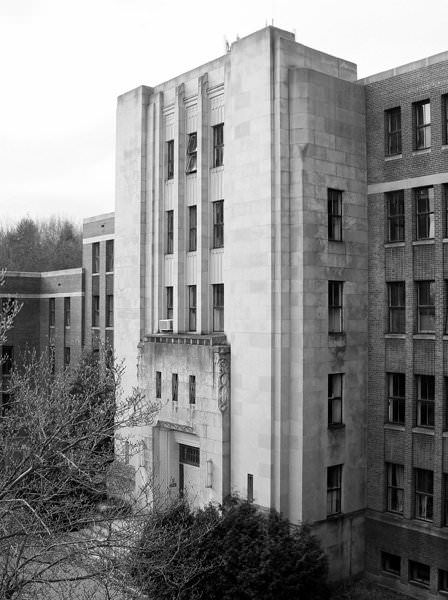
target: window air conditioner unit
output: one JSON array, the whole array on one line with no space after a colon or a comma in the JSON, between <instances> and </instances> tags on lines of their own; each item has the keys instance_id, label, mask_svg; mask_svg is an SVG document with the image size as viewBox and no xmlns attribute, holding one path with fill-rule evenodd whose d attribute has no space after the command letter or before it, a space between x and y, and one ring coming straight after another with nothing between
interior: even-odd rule
<instances>
[{"instance_id":1,"label":"window air conditioner unit","mask_svg":"<svg viewBox=\"0 0 448 600\"><path fill-rule=\"evenodd\" d=\"M159 320L159 328L160 332L168 332L173 330L173 320L171 319L162 319L164 320Z\"/></svg>"}]
</instances>

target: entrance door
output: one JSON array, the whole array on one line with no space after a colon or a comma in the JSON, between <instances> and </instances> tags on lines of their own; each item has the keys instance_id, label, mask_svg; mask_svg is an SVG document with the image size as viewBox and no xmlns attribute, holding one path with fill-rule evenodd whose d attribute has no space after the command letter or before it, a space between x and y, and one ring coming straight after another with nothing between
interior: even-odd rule
<instances>
[{"instance_id":1,"label":"entrance door","mask_svg":"<svg viewBox=\"0 0 448 600\"><path fill-rule=\"evenodd\" d=\"M189 501L191 505L198 505L200 501L200 452L199 448L183 444L179 444L179 496L184 497Z\"/></svg>"}]
</instances>

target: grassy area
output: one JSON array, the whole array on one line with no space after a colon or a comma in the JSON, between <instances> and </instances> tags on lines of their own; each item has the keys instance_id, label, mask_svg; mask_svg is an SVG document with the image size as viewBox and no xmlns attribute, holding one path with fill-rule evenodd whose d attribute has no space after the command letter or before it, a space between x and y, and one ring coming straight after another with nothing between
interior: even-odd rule
<instances>
[{"instance_id":1,"label":"grassy area","mask_svg":"<svg viewBox=\"0 0 448 600\"><path fill-rule=\"evenodd\" d=\"M331 600L409 600L409 597L386 589L371 582L362 579L354 582L342 584L335 589Z\"/></svg>"}]
</instances>

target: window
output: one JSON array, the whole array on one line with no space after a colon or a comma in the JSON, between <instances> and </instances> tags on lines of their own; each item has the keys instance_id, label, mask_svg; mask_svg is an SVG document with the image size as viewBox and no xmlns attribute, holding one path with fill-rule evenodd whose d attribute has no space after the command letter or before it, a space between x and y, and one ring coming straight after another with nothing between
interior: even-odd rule
<instances>
[{"instance_id":1,"label":"window","mask_svg":"<svg viewBox=\"0 0 448 600\"><path fill-rule=\"evenodd\" d=\"M50 298L49 301L49 324L50 328L55 326L55 298Z\"/></svg>"},{"instance_id":2,"label":"window","mask_svg":"<svg viewBox=\"0 0 448 600\"><path fill-rule=\"evenodd\" d=\"M418 332L434 332L435 328L435 285L433 281L422 281L417 283L417 328Z\"/></svg>"},{"instance_id":3,"label":"window","mask_svg":"<svg viewBox=\"0 0 448 600\"><path fill-rule=\"evenodd\" d=\"M66 327L70 327L71 315L71 301L70 297L65 297L64 300L64 326Z\"/></svg>"},{"instance_id":4,"label":"window","mask_svg":"<svg viewBox=\"0 0 448 600\"><path fill-rule=\"evenodd\" d=\"M174 210L170 210L166 212L166 254L172 254L174 251Z\"/></svg>"},{"instance_id":5,"label":"window","mask_svg":"<svg viewBox=\"0 0 448 600\"><path fill-rule=\"evenodd\" d=\"M401 559L399 556L391 554L384 552L381 553L382 566L382 570L389 573L396 575L400 575L401 569Z\"/></svg>"},{"instance_id":6,"label":"window","mask_svg":"<svg viewBox=\"0 0 448 600\"><path fill-rule=\"evenodd\" d=\"M195 132L188 135L187 144L186 169L186 173L188 174L192 173L196 173L197 169L197 133Z\"/></svg>"},{"instance_id":7,"label":"window","mask_svg":"<svg viewBox=\"0 0 448 600\"><path fill-rule=\"evenodd\" d=\"M401 125L401 107L397 107L385 111L385 153L388 156L399 154L402 152Z\"/></svg>"},{"instance_id":8,"label":"window","mask_svg":"<svg viewBox=\"0 0 448 600\"><path fill-rule=\"evenodd\" d=\"M396 513L403 514L404 483L404 466L402 465L391 463L386 463L387 482L386 499L388 511Z\"/></svg>"},{"instance_id":9,"label":"window","mask_svg":"<svg viewBox=\"0 0 448 600\"><path fill-rule=\"evenodd\" d=\"M223 200L219 200L212 203L213 207L213 248L222 248L224 245L224 225Z\"/></svg>"},{"instance_id":10,"label":"window","mask_svg":"<svg viewBox=\"0 0 448 600\"><path fill-rule=\"evenodd\" d=\"M179 463L186 464L198 467L200 466L200 451L198 447L188 446L190 445L179 444Z\"/></svg>"},{"instance_id":11,"label":"window","mask_svg":"<svg viewBox=\"0 0 448 600\"><path fill-rule=\"evenodd\" d=\"M328 213L328 239L332 241L342 241L342 191L332 189L328 189L327 193Z\"/></svg>"},{"instance_id":12,"label":"window","mask_svg":"<svg viewBox=\"0 0 448 600\"><path fill-rule=\"evenodd\" d=\"M448 592L448 571L440 569L439 568L438 575L438 590L444 592Z\"/></svg>"},{"instance_id":13,"label":"window","mask_svg":"<svg viewBox=\"0 0 448 600\"><path fill-rule=\"evenodd\" d=\"M223 165L224 141L224 124L222 123L213 127L213 167L218 167Z\"/></svg>"},{"instance_id":14,"label":"window","mask_svg":"<svg viewBox=\"0 0 448 600\"><path fill-rule=\"evenodd\" d=\"M2 346L1 361L1 372L3 378L8 378L11 374L14 358L14 353L13 346L4 345Z\"/></svg>"},{"instance_id":15,"label":"window","mask_svg":"<svg viewBox=\"0 0 448 600\"><path fill-rule=\"evenodd\" d=\"M397 373L388 373L387 376L388 398L388 422L403 425L405 422L405 374Z\"/></svg>"},{"instance_id":16,"label":"window","mask_svg":"<svg viewBox=\"0 0 448 600\"><path fill-rule=\"evenodd\" d=\"M328 424L331 425L342 424L342 398L343 374L328 374Z\"/></svg>"},{"instance_id":17,"label":"window","mask_svg":"<svg viewBox=\"0 0 448 600\"><path fill-rule=\"evenodd\" d=\"M327 516L337 514L341 512L341 497L342 475L342 465L336 465L327 468Z\"/></svg>"},{"instance_id":18,"label":"window","mask_svg":"<svg viewBox=\"0 0 448 600\"><path fill-rule=\"evenodd\" d=\"M70 364L71 355L71 351L70 347L64 347L64 367L67 368Z\"/></svg>"},{"instance_id":19,"label":"window","mask_svg":"<svg viewBox=\"0 0 448 600\"><path fill-rule=\"evenodd\" d=\"M173 288L172 286L168 286L167 288L166 286L166 318L169 319L173 319Z\"/></svg>"},{"instance_id":20,"label":"window","mask_svg":"<svg viewBox=\"0 0 448 600\"><path fill-rule=\"evenodd\" d=\"M196 379L194 375L190 375L189 378L189 401L190 405L194 405L196 402Z\"/></svg>"},{"instance_id":21,"label":"window","mask_svg":"<svg viewBox=\"0 0 448 600\"><path fill-rule=\"evenodd\" d=\"M112 294L108 294L107 296L106 294L106 327L108 327L112 328L114 324L113 313L114 315L114 297Z\"/></svg>"},{"instance_id":22,"label":"window","mask_svg":"<svg viewBox=\"0 0 448 600\"><path fill-rule=\"evenodd\" d=\"M224 331L224 284L214 284L213 287L213 331Z\"/></svg>"},{"instance_id":23,"label":"window","mask_svg":"<svg viewBox=\"0 0 448 600\"><path fill-rule=\"evenodd\" d=\"M197 250L197 206L189 206L189 230L188 249L189 253Z\"/></svg>"},{"instance_id":24,"label":"window","mask_svg":"<svg viewBox=\"0 0 448 600\"><path fill-rule=\"evenodd\" d=\"M50 345L49 348L49 356L50 372L53 376L55 373L55 347L52 345Z\"/></svg>"},{"instance_id":25,"label":"window","mask_svg":"<svg viewBox=\"0 0 448 600\"><path fill-rule=\"evenodd\" d=\"M431 127L430 104L429 100L424 101L413 104L414 128L414 149L418 150L430 148L431 144Z\"/></svg>"},{"instance_id":26,"label":"window","mask_svg":"<svg viewBox=\"0 0 448 600\"><path fill-rule=\"evenodd\" d=\"M427 521L432 521L433 517L433 472L428 470L420 469L414 469L415 499L415 518Z\"/></svg>"},{"instance_id":27,"label":"window","mask_svg":"<svg viewBox=\"0 0 448 600\"><path fill-rule=\"evenodd\" d=\"M172 377L172 401L177 403L178 399L178 374L173 372Z\"/></svg>"},{"instance_id":28,"label":"window","mask_svg":"<svg viewBox=\"0 0 448 600\"><path fill-rule=\"evenodd\" d=\"M442 144L447 145L448 143L448 94L442 95L442 100L441 104L442 108Z\"/></svg>"},{"instance_id":29,"label":"window","mask_svg":"<svg viewBox=\"0 0 448 600\"><path fill-rule=\"evenodd\" d=\"M388 228L388 242L400 242L405 240L405 225L404 202L404 194L403 190L386 193L387 218Z\"/></svg>"},{"instance_id":30,"label":"window","mask_svg":"<svg viewBox=\"0 0 448 600\"><path fill-rule=\"evenodd\" d=\"M247 474L247 502L252 503L254 500L254 495L253 478L253 474Z\"/></svg>"},{"instance_id":31,"label":"window","mask_svg":"<svg viewBox=\"0 0 448 600\"><path fill-rule=\"evenodd\" d=\"M159 399L162 397L162 375L160 371L156 371L155 385L156 387L156 398Z\"/></svg>"},{"instance_id":32,"label":"window","mask_svg":"<svg viewBox=\"0 0 448 600\"><path fill-rule=\"evenodd\" d=\"M418 188L414 189L416 217L416 236L417 240L430 239L434 237L434 189L431 187L427 187L423 188Z\"/></svg>"},{"instance_id":33,"label":"window","mask_svg":"<svg viewBox=\"0 0 448 600\"><path fill-rule=\"evenodd\" d=\"M405 333L406 329L405 300L405 282L395 282L387 284L388 290L388 333Z\"/></svg>"},{"instance_id":34,"label":"window","mask_svg":"<svg viewBox=\"0 0 448 600\"><path fill-rule=\"evenodd\" d=\"M100 246L99 242L96 242L92 244L92 273L99 273L100 265Z\"/></svg>"},{"instance_id":35,"label":"window","mask_svg":"<svg viewBox=\"0 0 448 600\"><path fill-rule=\"evenodd\" d=\"M442 505L442 513L443 525L448 528L448 474L443 474L443 479L442 484L443 488Z\"/></svg>"},{"instance_id":36,"label":"window","mask_svg":"<svg viewBox=\"0 0 448 600\"><path fill-rule=\"evenodd\" d=\"M411 582L415 582L425 586L429 587L430 579L430 566L414 561L409 561L409 579Z\"/></svg>"},{"instance_id":37,"label":"window","mask_svg":"<svg viewBox=\"0 0 448 600\"><path fill-rule=\"evenodd\" d=\"M166 142L167 156L167 179L172 179L174 176L174 140L170 140Z\"/></svg>"},{"instance_id":38,"label":"window","mask_svg":"<svg viewBox=\"0 0 448 600\"><path fill-rule=\"evenodd\" d=\"M93 295L92 298L92 327L99 327L100 302L100 298L99 295Z\"/></svg>"},{"instance_id":39,"label":"window","mask_svg":"<svg viewBox=\"0 0 448 600\"><path fill-rule=\"evenodd\" d=\"M106 243L106 272L113 272L114 268L114 240L107 240Z\"/></svg>"},{"instance_id":40,"label":"window","mask_svg":"<svg viewBox=\"0 0 448 600\"><path fill-rule=\"evenodd\" d=\"M197 302L196 293L197 286L193 285L188 287L188 327L189 331L196 331L197 326L196 323L196 300Z\"/></svg>"},{"instance_id":41,"label":"window","mask_svg":"<svg viewBox=\"0 0 448 600\"><path fill-rule=\"evenodd\" d=\"M328 294L329 316L329 332L334 333L343 332L343 282L339 281L328 281Z\"/></svg>"},{"instance_id":42,"label":"window","mask_svg":"<svg viewBox=\"0 0 448 600\"><path fill-rule=\"evenodd\" d=\"M434 396L435 398L434 376L420 375L416 377L417 389L417 425L420 426L434 427Z\"/></svg>"}]
</instances>

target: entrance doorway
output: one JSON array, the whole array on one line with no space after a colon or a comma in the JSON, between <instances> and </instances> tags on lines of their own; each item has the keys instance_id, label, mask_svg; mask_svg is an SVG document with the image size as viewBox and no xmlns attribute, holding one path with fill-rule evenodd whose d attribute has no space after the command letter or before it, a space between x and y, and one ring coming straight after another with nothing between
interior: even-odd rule
<instances>
[{"instance_id":1,"label":"entrance doorway","mask_svg":"<svg viewBox=\"0 0 448 600\"><path fill-rule=\"evenodd\" d=\"M179 495L181 498L185 498L193 505L198 503L200 487L200 449L197 447L187 445L179 443Z\"/></svg>"}]
</instances>

